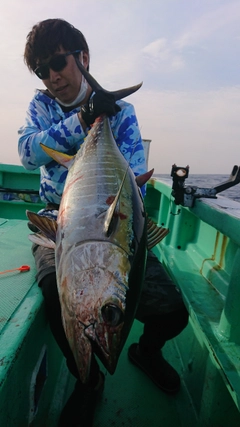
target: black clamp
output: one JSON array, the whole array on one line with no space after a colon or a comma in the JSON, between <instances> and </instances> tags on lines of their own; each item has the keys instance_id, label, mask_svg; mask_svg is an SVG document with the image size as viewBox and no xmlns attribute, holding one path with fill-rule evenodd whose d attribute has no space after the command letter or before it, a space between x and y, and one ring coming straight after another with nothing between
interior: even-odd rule
<instances>
[{"instance_id":1,"label":"black clamp","mask_svg":"<svg viewBox=\"0 0 240 427\"><path fill-rule=\"evenodd\" d=\"M174 197L174 201L176 205L180 205L188 207L193 207L196 198L202 198L200 197L209 198L217 198L216 194L225 190L240 183L240 166L235 165L233 168L228 180L214 187L210 188L200 188L196 186L185 186L185 179L188 178L189 172L189 166L183 167L179 167L174 164L172 167L171 175L173 180L172 191L172 196Z\"/></svg>"}]
</instances>

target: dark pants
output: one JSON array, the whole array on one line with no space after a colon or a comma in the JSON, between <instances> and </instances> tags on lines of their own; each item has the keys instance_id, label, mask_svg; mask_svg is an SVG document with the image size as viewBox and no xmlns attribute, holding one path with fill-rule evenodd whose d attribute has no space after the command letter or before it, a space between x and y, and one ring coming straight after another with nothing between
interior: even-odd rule
<instances>
[{"instance_id":1,"label":"dark pants","mask_svg":"<svg viewBox=\"0 0 240 427\"><path fill-rule=\"evenodd\" d=\"M144 324L143 334L140 338L140 346L146 352L151 354L161 349L167 340L169 340L178 335L185 327L188 321L188 313L183 303L181 295L157 258L152 252L148 252L146 272L143 289L138 309L135 318ZM67 361L67 365L71 373L78 379L78 373L75 361L64 332L61 317L61 312L56 280L55 268L54 251L50 249L34 245L33 249L38 273L37 274L38 283L41 288L45 302L47 315L52 332ZM92 357L92 365L89 383L93 385L99 370L95 357Z\"/></svg>"},{"instance_id":2,"label":"dark pants","mask_svg":"<svg viewBox=\"0 0 240 427\"><path fill-rule=\"evenodd\" d=\"M183 302L181 294L174 284L161 263L155 255L150 251L148 254L143 288L138 308L136 314L136 319L144 324L143 334L140 339L140 346L145 353L151 354L159 350L164 346L165 342L177 336L186 326L188 322L188 313Z\"/></svg>"}]
</instances>

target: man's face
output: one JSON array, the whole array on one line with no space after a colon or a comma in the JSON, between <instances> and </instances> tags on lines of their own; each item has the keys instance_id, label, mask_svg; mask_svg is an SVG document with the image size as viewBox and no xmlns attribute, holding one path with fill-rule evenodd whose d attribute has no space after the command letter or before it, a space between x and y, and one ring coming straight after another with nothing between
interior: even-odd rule
<instances>
[{"instance_id":1,"label":"man's face","mask_svg":"<svg viewBox=\"0 0 240 427\"><path fill-rule=\"evenodd\" d=\"M76 98L79 92L82 79L82 75L76 64L75 59L73 55L67 55L66 58L67 65L60 71L53 71L50 67L49 72L49 78L43 80L44 84L54 97L57 97L61 101L65 103L69 103L73 102ZM87 52L81 52L79 58L83 64L86 69L89 63L89 58ZM66 53L68 52L61 47L54 55ZM85 100L82 101L85 102Z\"/></svg>"}]
</instances>

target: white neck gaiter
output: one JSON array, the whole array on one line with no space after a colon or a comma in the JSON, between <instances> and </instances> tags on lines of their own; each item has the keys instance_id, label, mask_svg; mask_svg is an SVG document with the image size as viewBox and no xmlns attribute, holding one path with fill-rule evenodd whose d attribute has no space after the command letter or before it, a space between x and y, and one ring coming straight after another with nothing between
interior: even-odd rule
<instances>
[{"instance_id":1,"label":"white neck gaiter","mask_svg":"<svg viewBox=\"0 0 240 427\"><path fill-rule=\"evenodd\" d=\"M76 105L78 105L85 97L87 92L88 86L88 84L84 76L82 76L82 80L79 92L75 100L70 103L65 103L57 98L55 98L57 102L61 105L65 107L70 107Z\"/></svg>"}]
</instances>

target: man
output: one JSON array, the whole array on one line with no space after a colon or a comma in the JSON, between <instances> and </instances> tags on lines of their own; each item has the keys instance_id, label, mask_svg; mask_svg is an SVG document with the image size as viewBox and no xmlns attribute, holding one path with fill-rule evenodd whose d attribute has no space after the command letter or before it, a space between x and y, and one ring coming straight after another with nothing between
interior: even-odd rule
<instances>
[{"instance_id":1,"label":"man","mask_svg":"<svg viewBox=\"0 0 240 427\"><path fill-rule=\"evenodd\" d=\"M82 75L77 64L79 60L88 71L90 58L87 42L81 32L62 19L49 19L35 25L27 37L24 56L25 61L30 71L35 73L42 80L47 90L37 90L28 108L25 125L20 129L19 148L20 159L26 169L41 168L40 197L47 207L39 213L56 219L67 173L66 169L49 158L40 147L40 142L48 147L70 154L75 154L83 143L90 126L101 113L106 113L109 117L111 127L117 146L128 161L136 176L146 171L143 145L133 105L121 100L116 103L111 99L92 93L92 89ZM131 345L128 353L130 361L143 370L161 390L167 393L176 393L180 386L180 377L162 356L161 349L166 341L180 333L187 323L188 315L180 295L155 256L149 252L144 287L136 318L144 323L144 331L138 342ZM56 282L54 250L33 244L33 250L37 271L37 279L45 300L47 314L52 332L66 359L70 371L77 379L75 388L61 414L59 426L91 426L97 397L104 388L104 375L100 371L95 357L93 357L88 385L83 385L79 380L77 368L62 327L60 307ZM91 110L88 104L91 98ZM143 187L143 197L146 192Z\"/></svg>"}]
</instances>

